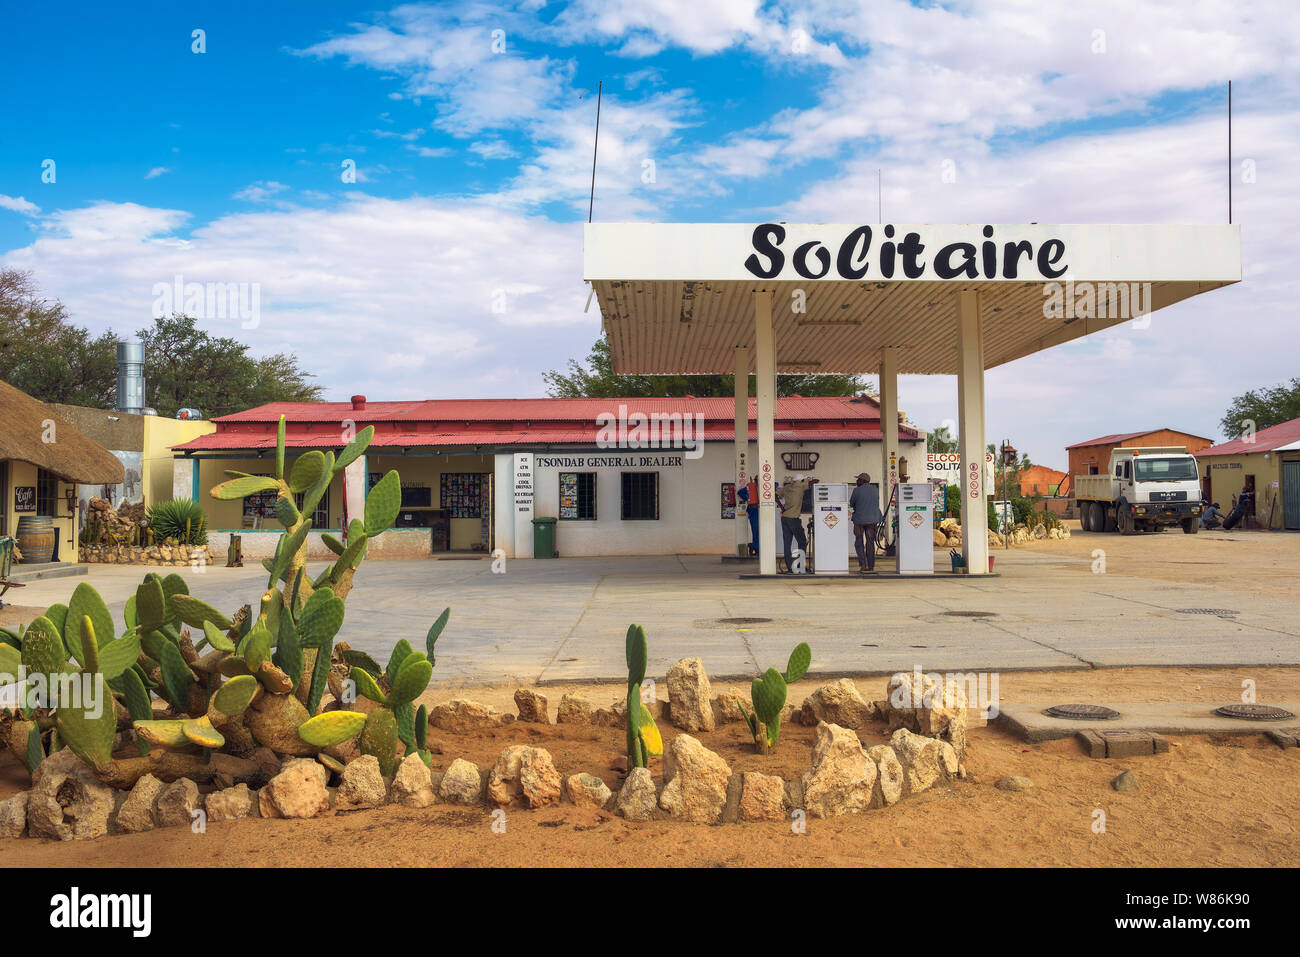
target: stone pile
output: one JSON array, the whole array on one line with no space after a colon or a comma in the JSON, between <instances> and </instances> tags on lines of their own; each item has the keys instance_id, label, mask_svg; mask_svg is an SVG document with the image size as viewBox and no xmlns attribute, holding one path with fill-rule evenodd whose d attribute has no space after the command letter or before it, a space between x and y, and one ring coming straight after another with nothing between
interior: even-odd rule
<instances>
[{"instance_id":1,"label":"stone pile","mask_svg":"<svg viewBox=\"0 0 1300 957\"><path fill-rule=\"evenodd\" d=\"M670 820L701 824L789 820L796 810L820 818L887 808L901 800L964 776L966 713L961 688L940 689L923 674L902 674L891 677L884 700L868 702L849 678L826 683L809 695L793 716L817 729L809 770L794 781L755 771L738 772L690 732L676 734L663 757L662 786L647 768L632 768L616 789L595 773L561 774L547 749L519 743L506 747L489 769L457 757L443 770L431 770L416 753L405 756L392 778L384 778L376 757L356 754L339 771L336 759L306 755L261 763L263 787L255 791L243 783L204 792L187 777L168 782L146 773L127 791L113 791L67 748L54 753L39 766L31 789L0 803L0 837L32 836L71 841L185 825L197 830L209 823L252 817L299 819L392 805L421 810L438 803L466 807L535 809L563 804L618 814L631 821ZM692 727L738 720L742 697L733 691L714 696L700 659L684 659L669 672L670 717ZM517 719L475 702L457 699L432 709L430 722L454 733L501 726ZM618 708L594 710L586 700L566 693L558 706L557 723L594 724L623 720ZM546 697L522 688L514 695L521 722L549 722ZM892 735L887 743L864 748L857 732L883 721ZM646 706L662 715L665 709L653 702Z\"/></svg>"},{"instance_id":2,"label":"stone pile","mask_svg":"<svg viewBox=\"0 0 1300 957\"><path fill-rule=\"evenodd\" d=\"M210 567L214 562L213 554L207 546L158 544L150 546L106 545L82 545L78 549L78 561L85 563L135 564L142 565L189 566L197 564Z\"/></svg>"}]
</instances>

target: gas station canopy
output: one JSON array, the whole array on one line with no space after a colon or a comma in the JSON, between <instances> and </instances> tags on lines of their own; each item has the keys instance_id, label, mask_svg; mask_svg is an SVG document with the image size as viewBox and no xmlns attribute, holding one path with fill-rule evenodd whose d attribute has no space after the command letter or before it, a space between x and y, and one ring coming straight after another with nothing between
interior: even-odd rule
<instances>
[{"instance_id":1,"label":"gas station canopy","mask_svg":"<svg viewBox=\"0 0 1300 957\"><path fill-rule=\"evenodd\" d=\"M983 331L983 368L991 368L1241 280L1240 227L1225 225L898 225L598 223L584 227L584 277L594 285L616 372L644 374L733 373L736 346L754 346L754 291L770 291L778 373L879 373L883 347L896 347L900 374L957 374L958 368L956 292L977 291Z\"/></svg>"},{"instance_id":2,"label":"gas station canopy","mask_svg":"<svg viewBox=\"0 0 1300 957\"><path fill-rule=\"evenodd\" d=\"M989 574L986 500L984 370L1148 314L1194 295L1241 281L1240 229L1231 225L1129 225L683 224L587 223L584 234L584 274L597 298L615 372L622 374L735 374L737 488L753 477L758 485L760 574L776 574L777 516L774 426L776 378L779 373L878 374L882 430L880 494L887 528L905 482L898 453L898 375L903 374L956 374L958 382L958 444L961 458L963 555L967 575ZM745 412L750 371L755 379L758 451L750 457ZM932 560L929 543L922 542L926 565ZM737 542L742 541L743 516L737 518ZM1169 335L1163 324L1151 336Z\"/></svg>"}]
</instances>

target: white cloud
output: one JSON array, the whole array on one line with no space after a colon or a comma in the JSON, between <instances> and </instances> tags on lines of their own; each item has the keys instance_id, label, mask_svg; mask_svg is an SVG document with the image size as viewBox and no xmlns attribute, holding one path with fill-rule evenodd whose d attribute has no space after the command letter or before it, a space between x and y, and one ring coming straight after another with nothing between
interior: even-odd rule
<instances>
[{"instance_id":1,"label":"white cloud","mask_svg":"<svg viewBox=\"0 0 1300 957\"><path fill-rule=\"evenodd\" d=\"M511 158L517 155L514 149L507 143L501 140L474 141L470 146L471 151L486 159L497 160Z\"/></svg>"},{"instance_id":2,"label":"white cloud","mask_svg":"<svg viewBox=\"0 0 1300 957\"><path fill-rule=\"evenodd\" d=\"M165 167L155 167L150 169L144 178L147 179L154 179L173 171L169 168Z\"/></svg>"},{"instance_id":3,"label":"white cloud","mask_svg":"<svg viewBox=\"0 0 1300 957\"><path fill-rule=\"evenodd\" d=\"M583 313L587 290L581 279L580 225L558 224L483 203L417 198L388 201L353 192L328 209L261 210L223 216L182 236L177 232L189 218L185 212L106 203L50 216L35 242L0 257L5 266L33 270L44 289L58 293L77 322L96 330L134 331L149 324L155 283L189 282L259 283L262 320L255 330L242 330L237 320L202 321L204 328L249 342L254 352L292 351L336 398L362 391L377 398L540 394L542 368L562 368L576 347L584 350L597 335L598 315ZM529 357L524 371L519 370L521 354Z\"/></svg>"},{"instance_id":4,"label":"white cloud","mask_svg":"<svg viewBox=\"0 0 1300 957\"><path fill-rule=\"evenodd\" d=\"M7 209L25 216L36 216L40 211L40 207L22 197L12 197L0 193L0 208Z\"/></svg>"},{"instance_id":5,"label":"white cloud","mask_svg":"<svg viewBox=\"0 0 1300 957\"><path fill-rule=\"evenodd\" d=\"M234 194L234 198L257 203L265 202L282 192L289 189L287 185L274 181L258 181L241 189Z\"/></svg>"}]
</instances>

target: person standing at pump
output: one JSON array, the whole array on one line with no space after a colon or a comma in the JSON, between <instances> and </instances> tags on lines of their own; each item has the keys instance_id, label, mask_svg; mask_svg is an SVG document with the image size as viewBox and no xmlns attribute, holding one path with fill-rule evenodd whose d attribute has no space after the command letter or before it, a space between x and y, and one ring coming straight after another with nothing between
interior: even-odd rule
<instances>
[{"instance_id":1,"label":"person standing at pump","mask_svg":"<svg viewBox=\"0 0 1300 957\"><path fill-rule=\"evenodd\" d=\"M746 508L746 515L749 522L751 537L750 548L754 556L759 555L759 513L757 480L755 476L745 487L741 488L738 494L738 500L744 503Z\"/></svg>"},{"instance_id":2,"label":"person standing at pump","mask_svg":"<svg viewBox=\"0 0 1300 957\"><path fill-rule=\"evenodd\" d=\"M859 563L860 572L874 572L877 528L883 517L879 506L879 487L871 482L869 474L864 472L857 476L855 490L851 493L849 502L854 526L855 547Z\"/></svg>"},{"instance_id":3,"label":"person standing at pump","mask_svg":"<svg viewBox=\"0 0 1300 957\"><path fill-rule=\"evenodd\" d=\"M815 478L810 479L804 475L796 475L793 480L788 479L781 489L781 519L784 547L784 555L788 573L793 573L794 569L791 545L792 539L797 542L799 549L807 558L807 537L801 521L804 494L810 484L816 482Z\"/></svg>"}]
</instances>

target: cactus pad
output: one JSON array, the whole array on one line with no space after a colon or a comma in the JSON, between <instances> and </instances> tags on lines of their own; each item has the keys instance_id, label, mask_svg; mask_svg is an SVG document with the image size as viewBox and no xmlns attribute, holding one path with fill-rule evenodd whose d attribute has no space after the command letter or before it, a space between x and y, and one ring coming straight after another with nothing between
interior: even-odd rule
<instances>
[{"instance_id":1,"label":"cactus pad","mask_svg":"<svg viewBox=\"0 0 1300 957\"><path fill-rule=\"evenodd\" d=\"M308 744L323 748L342 744L361 733L367 722L367 715L358 712L346 711L328 711L311 718L298 727L299 737Z\"/></svg>"}]
</instances>

